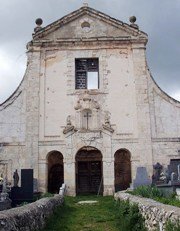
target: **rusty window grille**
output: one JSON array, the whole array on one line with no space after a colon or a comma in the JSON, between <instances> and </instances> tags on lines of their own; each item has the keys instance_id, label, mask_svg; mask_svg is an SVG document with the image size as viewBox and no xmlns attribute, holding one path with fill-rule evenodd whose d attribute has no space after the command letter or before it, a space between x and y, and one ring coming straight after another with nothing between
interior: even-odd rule
<instances>
[{"instance_id":1,"label":"rusty window grille","mask_svg":"<svg viewBox=\"0 0 180 231\"><path fill-rule=\"evenodd\" d=\"M75 63L76 81L75 88L78 89L98 89L99 87L99 65L98 58L82 58L78 59L75 59Z\"/></svg>"}]
</instances>

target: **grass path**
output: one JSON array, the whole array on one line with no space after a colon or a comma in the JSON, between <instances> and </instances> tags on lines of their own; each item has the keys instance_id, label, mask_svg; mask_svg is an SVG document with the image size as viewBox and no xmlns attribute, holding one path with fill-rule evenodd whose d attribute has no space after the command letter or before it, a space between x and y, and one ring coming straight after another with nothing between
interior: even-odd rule
<instances>
[{"instance_id":1,"label":"grass path","mask_svg":"<svg viewBox=\"0 0 180 231\"><path fill-rule=\"evenodd\" d=\"M65 197L65 201L64 205L56 210L54 214L49 220L45 229L41 231L119 231L118 224L118 219L116 216L116 209L115 202L112 197L92 196L80 196L76 197ZM99 203L88 205L90 204L85 204L81 205L77 204L78 201L82 201L84 200L97 200Z\"/></svg>"}]
</instances>

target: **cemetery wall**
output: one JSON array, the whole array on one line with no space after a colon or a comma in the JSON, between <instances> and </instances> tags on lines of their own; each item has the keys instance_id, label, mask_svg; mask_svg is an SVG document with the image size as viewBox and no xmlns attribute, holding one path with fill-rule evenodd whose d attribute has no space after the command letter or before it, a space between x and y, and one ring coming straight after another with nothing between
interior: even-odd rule
<instances>
[{"instance_id":1,"label":"cemetery wall","mask_svg":"<svg viewBox=\"0 0 180 231\"><path fill-rule=\"evenodd\" d=\"M17 231L21 230L24 231L28 231L39 230L45 226L45 223L47 219L53 212L55 208L61 205L62 205L64 200L62 196L58 195L53 196L55 197L41 199L33 203L20 207L14 208L9 210L1 211L0 216L0 230L3 231L11 231L9 230Z\"/></svg>"},{"instance_id":2,"label":"cemetery wall","mask_svg":"<svg viewBox=\"0 0 180 231\"><path fill-rule=\"evenodd\" d=\"M165 223L170 219L171 221L180 220L180 208L168 205L163 204L155 201L151 199L138 197L127 193L121 192L119 192L115 194L115 199L118 200L124 200L124 201L128 200L131 202L129 203L134 203L138 204L138 206L142 215L145 219L145 224L149 231L157 230L158 227L160 231L161 230L164 230L165 226Z\"/></svg>"}]
</instances>

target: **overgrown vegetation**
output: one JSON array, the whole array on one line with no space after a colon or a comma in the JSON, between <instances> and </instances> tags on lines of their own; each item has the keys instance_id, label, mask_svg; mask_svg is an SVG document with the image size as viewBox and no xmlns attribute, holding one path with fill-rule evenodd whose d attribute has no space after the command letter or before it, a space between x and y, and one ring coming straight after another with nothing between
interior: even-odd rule
<instances>
[{"instance_id":1,"label":"overgrown vegetation","mask_svg":"<svg viewBox=\"0 0 180 231\"><path fill-rule=\"evenodd\" d=\"M47 192L46 193L42 193L34 194L33 199L34 202L40 199L48 197L53 197L54 195L54 194Z\"/></svg>"},{"instance_id":2,"label":"overgrown vegetation","mask_svg":"<svg viewBox=\"0 0 180 231\"><path fill-rule=\"evenodd\" d=\"M47 192L45 193L44 193L40 195L40 199L43 198L49 197L53 197L54 195L54 194Z\"/></svg>"},{"instance_id":3,"label":"overgrown vegetation","mask_svg":"<svg viewBox=\"0 0 180 231\"><path fill-rule=\"evenodd\" d=\"M118 203L117 208L118 221L120 229L118 230L125 231L145 231L147 230L145 226L144 219L140 213L138 206L139 205L134 204L132 205L128 202L130 201L121 201L121 200L116 203Z\"/></svg>"},{"instance_id":4,"label":"overgrown vegetation","mask_svg":"<svg viewBox=\"0 0 180 231\"><path fill-rule=\"evenodd\" d=\"M67 231L74 231L76 230L87 231L145 231L144 222L142 218L136 205L130 205L129 202L118 201L116 202L113 197L107 196L109 197L95 196L80 196L76 197L65 197L65 201L64 205L60 207L56 210L54 214L49 220L46 227L43 231L60 231L58 230ZM99 201L95 204L90 204L92 205L87 204L79 205L77 202L86 200L95 200Z\"/></svg>"},{"instance_id":5,"label":"overgrown vegetation","mask_svg":"<svg viewBox=\"0 0 180 231\"><path fill-rule=\"evenodd\" d=\"M138 187L132 191L127 192L134 195L136 195L144 197L153 199L162 203L171 205L175 206L180 207L180 200L179 200L175 198L176 194L174 193L166 195L168 194L166 194L161 190L154 186L140 186Z\"/></svg>"},{"instance_id":6,"label":"overgrown vegetation","mask_svg":"<svg viewBox=\"0 0 180 231\"><path fill-rule=\"evenodd\" d=\"M165 227L165 231L180 231L180 221L179 220L175 222L167 221L169 222L167 222Z\"/></svg>"}]
</instances>

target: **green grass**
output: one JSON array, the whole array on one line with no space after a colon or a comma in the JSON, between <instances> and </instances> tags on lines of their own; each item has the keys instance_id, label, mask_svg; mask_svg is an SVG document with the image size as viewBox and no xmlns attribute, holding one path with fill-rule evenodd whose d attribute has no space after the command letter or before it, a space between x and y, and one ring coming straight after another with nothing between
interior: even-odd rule
<instances>
[{"instance_id":1,"label":"green grass","mask_svg":"<svg viewBox=\"0 0 180 231\"><path fill-rule=\"evenodd\" d=\"M46 227L43 231L77 231L118 231L117 223L117 219L115 211L116 210L115 203L113 197L81 196L76 197L65 197L65 201L64 205L60 207L56 210L54 214L49 220ZM80 205L76 203L83 200L97 200L98 202L97 204L87 205Z\"/></svg>"},{"instance_id":2,"label":"green grass","mask_svg":"<svg viewBox=\"0 0 180 231\"><path fill-rule=\"evenodd\" d=\"M48 220L46 227L41 231L137 231L135 230L142 231L146 229L140 227L143 221L141 216L137 210L137 206L130 206L128 202L116 202L112 196L105 197L99 196L100 197L94 196L80 196L76 197L65 197L64 205L60 207L55 211L53 216ZM87 204L81 205L77 204L78 201L82 201L85 200L97 200L99 203L88 205ZM135 225L140 229L134 229Z\"/></svg>"},{"instance_id":3,"label":"green grass","mask_svg":"<svg viewBox=\"0 0 180 231\"><path fill-rule=\"evenodd\" d=\"M165 227L165 231L180 231L180 220L178 220L174 222L170 221L167 222Z\"/></svg>"},{"instance_id":4,"label":"green grass","mask_svg":"<svg viewBox=\"0 0 180 231\"><path fill-rule=\"evenodd\" d=\"M175 198L167 198L164 197L160 198L154 198L155 200L160 202L161 203L170 205L178 207L180 207L180 200L179 200Z\"/></svg>"}]
</instances>

